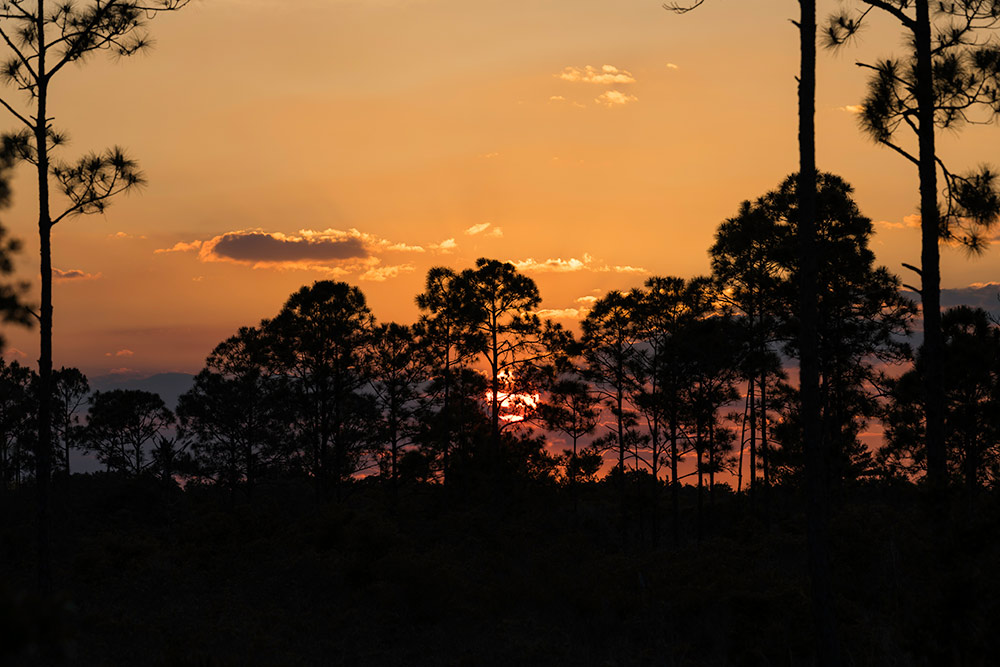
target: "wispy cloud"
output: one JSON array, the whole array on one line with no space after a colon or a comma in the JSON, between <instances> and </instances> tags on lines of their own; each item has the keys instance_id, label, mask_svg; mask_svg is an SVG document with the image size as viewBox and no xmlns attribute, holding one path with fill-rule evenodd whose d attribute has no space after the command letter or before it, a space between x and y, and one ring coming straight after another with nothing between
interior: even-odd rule
<instances>
[{"instance_id":1,"label":"wispy cloud","mask_svg":"<svg viewBox=\"0 0 1000 667\"><path fill-rule=\"evenodd\" d=\"M414 271L414 267L410 264L405 265L385 266L375 266L370 268L359 276L359 280L375 282L382 282L389 279L398 277L400 274Z\"/></svg>"},{"instance_id":2,"label":"wispy cloud","mask_svg":"<svg viewBox=\"0 0 1000 667\"><path fill-rule=\"evenodd\" d=\"M134 351L127 349L121 349L113 353L109 352L104 354L107 357L130 357L134 356Z\"/></svg>"},{"instance_id":3,"label":"wispy cloud","mask_svg":"<svg viewBox=\"0 0 1000 667\"><path fill-rule=\"evenodd\" d=\"M446 254L451 252L457 248L458 244L454 238L449 238L437 244L430 244L432 249Z\"/></svg>"},{"instance_id":4,"label":"wispy cloud","mask_svg":"<svg viewBox=\"0 0 1000 667\"><path fill-rule=\"evenodd\" d=\"M583 271L625 273L646 274L650 272L642 268L625 265L618 265L598 264L590 254L584 254L582 258L571 258L567 259L553 258L538 261L533 258L511 262L519 271L530 272L543 272L562 273Z\"/></svg>"},{"instance_id":5,"label":"wispy cloud","mask_svg":"<svg viewBox=\"0 0 1000 667\"><path fill-rule=\"evenodd\" d=\"M54 279L59 282L70 281L93 280L99 279L102 275L101 273L91 274L79 269L63 270L56 268L52 269Z\"/></svg>"},{"instance_id":6,"label":"wispy cloud","mask_svg":"<svg viewBox=\"0 0 1000 667\"><path fill-rule=\"evenodd\" d=\"M666 68L673 70L678 70L679 66L674 63L670 62L666 64Z\"/></svg>"},{"instance_id":7,"label":"wispy cloud","mask_svg":"<svg viewBox=\"0 0 1000 667\"><path fill-rule=\"evenodd\" d=\"M471 236L482 234L489 237L503 237L503 232L501 227L493 227L492 223L486 222L470 226L470 227L465 230L465 234Z\"/></svg>"},{"instance_id":8,"label":"wispy cloud","mask_svg":"<svg viewBox=\"0 0 1000 667\"><path fill-rule=\"evenodd\" d=\"M576 308L567 308L563 309L542 309L534 312L542 319L568 319L579 320L586 316L586 311Z\"/></svg>"},{"instance_id":9,"label":"wispy cloud","mask_svg":"<svg viewBox=\"0 0 1000 667\"><path fill-rule=\"evenodd\" d=\"M579 306L560 309L542 309L535 312L539 317L551 319L567 319L580 320L587 316L598 297L594 296L584 296L576 299L575 301Z\"/></svg>"},{"instance_id":10,"label":"wispy cloud","mask_svg":"<svg viewBox=\"0 0 1000 667\"><path fill-rule=\"evenodd\" d=\"M579 82L603 85L620 84L629 84L637 81L629 71L610 65L603 65L600 69L589 65L583 68L568 66L556 77L571 82Z\"/></svg>"},{"instance_id":11,"label":"wispy cloud","mask_svg":"<svg viewBox=\"0 0 1000 667\"><path fill-rule=\"evenodd\" d=\"M154 250L154 254L159 254L179 252L187 252L197 250L201 247L202 241L197 240L190 242L177 242L173 247Z\"/></svg>"},{"instance_id":12,"label":"wispy cloud","mask_svg":"<svg viewBox=\"0 0 1000 667\"><path fill-rule=\"evenodd\" d=\"M610 108L626 105L638 101L638 98L634 95L628 94L615 90L605 91L595 99L597 103Z\"/></svg>"},{"instance_id":13,"label":"wispy cloud","mask_svg":"<svg viewBox=\"0 0 1000 667\"><path fill-rule=\"evenodd\" d=\"M862 113L863 109L862 105L844 105L846 106L837 107L837 110L840 111L852 114L858 114Z\"/></svg>"},{"instance_id":14,"label":"wispy cloud","mask_svg":"<svg viewBox=\"0 0 1000 667\"><path fill-rule=\"evenodd\" d=\"M919 214L913 214L905 216L904 217L901 222L897 221L879 221L875 223L875 225L890 229L920 228L921 224L921 218Z\"/></svg>"}]
</instances>

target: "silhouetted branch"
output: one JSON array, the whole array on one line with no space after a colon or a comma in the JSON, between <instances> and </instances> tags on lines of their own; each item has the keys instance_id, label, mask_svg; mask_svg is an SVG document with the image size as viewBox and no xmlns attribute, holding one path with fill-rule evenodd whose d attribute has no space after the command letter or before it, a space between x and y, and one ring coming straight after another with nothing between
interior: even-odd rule
<instances>
[{"instance_id":1,"label":"silhouetted branch","mask_svg":"<svg viewBox=\"0 0 1000 667\"><path fill-rule=\"evenodd\" d=\"M678 3L664 3L662 8L677 14L683 14L692 11L702 5L706 0L697 0L691 5L682 5Z\"/></svg>"}]
</instances>

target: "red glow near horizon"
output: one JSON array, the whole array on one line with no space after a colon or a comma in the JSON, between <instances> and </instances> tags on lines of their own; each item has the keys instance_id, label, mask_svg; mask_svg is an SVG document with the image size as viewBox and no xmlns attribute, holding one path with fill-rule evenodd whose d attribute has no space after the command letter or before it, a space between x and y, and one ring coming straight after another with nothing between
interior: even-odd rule
<instances>
[{"instance_id":1,"label":"red glow near horizon","mask_svg":"<svg viewBox=\"0 0 1000 667\"><path fill-rule=\"evenodd\" d=\"M540 399L540 393L508 393L501 391L497 393L500 414L499 419L504 422L511 423L524 421L529 413L537 409ZM487 390L484 397L487 403L492 404L493 398L493 391Z\"/></svg>"}]
</instances>

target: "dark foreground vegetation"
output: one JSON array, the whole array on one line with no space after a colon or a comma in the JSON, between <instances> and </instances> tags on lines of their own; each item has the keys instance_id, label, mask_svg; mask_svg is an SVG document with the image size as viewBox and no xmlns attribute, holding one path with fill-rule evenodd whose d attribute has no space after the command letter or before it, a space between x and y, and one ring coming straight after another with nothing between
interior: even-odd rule
<instances>
[{"instance_id":1,"label":"dark foreground vegetation","mask_svg":"<svg viewBox=\"0 0 1000 667\"><path fill-rule=\"evenodd\" d=\"M261 483L253 503L213 487L180 488L151 478L129 479L103 474L75 476L55 486L55 583L62 593L52 602L34 597L33 566L30 487L4 497L0 534L6 574L0 599L1 652L7 664L291 665L304 664L383 665L814 665L802 498L787 488L774 488L769 521L748 499L719 487L701 540L693 523L696 490L685 486L681 496L683 522L676 542L643 511L665 487L632 477L624 537L614 484L582 483L575 498L556 484L513 479L487 484L469 478L450 485L404 484L396 501L374 480L351 483L341 503L317 503L311 484L289 480ZM948 518L930 519L920 489L908 484L865 484L837 503L832 524L835 598L848 665L987 665L997 656L1000 589L997 497L956 500Z\"/></svg>"}]
</instances>

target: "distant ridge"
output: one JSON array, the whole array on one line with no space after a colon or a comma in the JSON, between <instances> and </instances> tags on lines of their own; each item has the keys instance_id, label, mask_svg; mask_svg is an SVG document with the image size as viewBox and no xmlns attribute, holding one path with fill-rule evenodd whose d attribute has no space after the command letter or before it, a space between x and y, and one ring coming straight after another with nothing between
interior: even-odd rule
<instances>
[{"instance_id":1,"label":"distant ridge","mask_svg":"<svg viewBox=\"0 0 1000 667\"><path fill-rule=\"evenodd\" d=\"M158 394L164 401L168 408L175 411L180 395L188 391L193 385L194 375L186 373L169 372L156 374L146 377L137 377L129 375L105 375L89 378L90 385L92 390L107 391L117 389L127 389L148 391Z\"/></svg>"}]
</instances>

